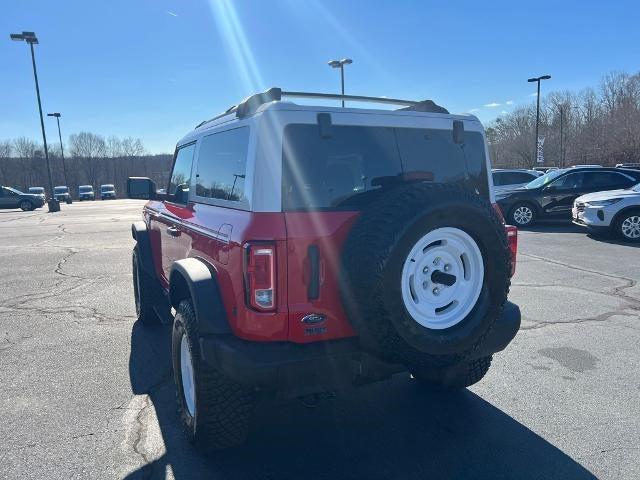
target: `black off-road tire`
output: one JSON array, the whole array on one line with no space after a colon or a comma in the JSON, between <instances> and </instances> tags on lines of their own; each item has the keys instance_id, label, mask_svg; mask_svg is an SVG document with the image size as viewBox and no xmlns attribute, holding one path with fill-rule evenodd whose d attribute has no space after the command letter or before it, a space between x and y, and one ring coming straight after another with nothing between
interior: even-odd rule
<instances>
[{"instance_id":1,"label":"black off-road tire","mask_svg":"<svg viewBox=\"0 0 640 480\"><path fill-rule=\"evenodd\" d=\"M456 185L420 183L401 187L387 194L363 213L355 224L343 249L342 299L348 318L359 334L363 347L383 359L403 363L410 367L451 365L462 361L481 345L501 312L509 291L511 261L503 222L488 202L478 195ZM484 277L482 289L475 305L467 316L454 326L438 330L424 327L414 320L407 310L402 299L401 280L403 264L410 249L425 234L439 227L454 227L464 231L473 238L480 250L484 265Z\"/></svg>"},{"instance_id":2,"label":"black off-road tire","mask_svg":"<svg viewBox=\"0 0 640 480\"><path fill-rule=\"evenodd\" d=\"M485 376L489 369L492 361L492 356L486 356L466 362L459 363L448 368L431 368L415 369L411 371L412 375L414 379L435 390L448 391L462 389L470 386L478 382Z\"/></svg>"},{"instance_id":3,"label":"black off-road tire","mask_svg":"<svg viewBox=\"0 0 640 480\"><path fill-rule=\"evenodd\" d=\"M537 216L537 212L535 207L531 204L527 202L518 202L511 208L508 214L508 220L509 224L516 226L519 228L526 228L532 226L536 222ZM515 216L516 212L519 208L524 208L528 209L531 213L531 219L526 223L522 223L516 220Z\"/></svg>"},{"instance_id":4,"label":"black off-road tire","mask_svg":"<svg viewBox=\"0 0 640 480\"><path fill-rule=\"evenodd\" d=\"M181 423L189 441L195 444L197 448L203 451L219 450L240 445L246 441L253 412L253 403L251 395L247 388L226 377L222 373L203 362L199 346L197 324L194 310L190 300L183 300L178 307L173 327L172 342L172 358L174 377L177 393L178 409ZM191 415L187 407L184 395L180 360L181 356L180 348L183 335L185 335L190 349L193 367L195 390L195 415Z\"/></svg>"},{"instance_id":5,"label":"black off-road tire","mask_svg":"<svg viewBox=\"0 0 640 480\"><path fill-rule=\"evenodd\" d=\"M143 269L140 259L139 245L135 245L132 254L132 266L133 280L134 296L137 320L146 325L156 325L162 323L153 307L157 303L157 299L160 294L157 290L157 284L151 276Z\"/></svg>"},{"instance_id":6,"label":"black off-road tire","mask_svg":"<svg viewBox=\"0 0 640 480\"><path fill-rule=\"evenodd\" d=\"M634 238L629 237L623 233L622 229L622 225L624 221L630 217L640 216L640 209L633 209L624 212L617 217L615 221L614 228L615 235L620 239L626 242L639 243L640 241L640 237Z\"/></svg>"}]
</instances>

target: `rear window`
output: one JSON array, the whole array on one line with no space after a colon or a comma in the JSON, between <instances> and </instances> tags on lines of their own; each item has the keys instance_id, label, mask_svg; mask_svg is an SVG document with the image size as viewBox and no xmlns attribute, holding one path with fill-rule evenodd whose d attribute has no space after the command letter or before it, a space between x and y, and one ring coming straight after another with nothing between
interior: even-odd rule
<instances>
[{"instance_id":1,"label":"rear window","mask_svg":"<svg viewBox=\"0 0 640 480\"><path fill-rule=\"evenodd\" d=\"M439 183L459 183L483 195L488 196L483 136L476 132L465 132L465 143L461 145L453 143L451 130L353 126L332 126L330 137L321 138L318 124L292 124L285 127L283 145L283 207L285 211L306 210L356 210L365 206L384 190L408 181L427 181Z\"/></svg>"},{"instance_id":2,"label":"rear window","mask_svg":"<svg viewBox=\"0 0 640 480\"><path fill-rule=\"evenodd\" d=\"M55 193L67 193L68 191L68 187L55 187L54 190Z\"/></svg>"}]
</instances>

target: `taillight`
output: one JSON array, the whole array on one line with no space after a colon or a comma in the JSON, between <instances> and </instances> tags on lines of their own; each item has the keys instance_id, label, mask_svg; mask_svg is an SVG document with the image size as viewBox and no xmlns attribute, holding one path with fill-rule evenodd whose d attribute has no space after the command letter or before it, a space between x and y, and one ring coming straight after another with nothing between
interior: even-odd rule
<instances>
[{"instance_id":1,"label":"taillight","mask_svg":"<svg viewBox=\"0 0 640 480\"><path fill-rule=\"evenodd\" d=\"M262 311L269 311L274 310L275 304L275 279L276 275L275 268L275 245L263 243L256 243L245 245L245 255L244 270L247 301L252 308Z\"/></svg>"},{"instance_id":2,"label":"taillight","mask_svg":"<svg viewBox=\"0 0 640 480\"><path fill-rule=\"evenodd\" d=\"M515 272L516 264L517 246L518 242L517 237L517 227L509 225L506 225L505 227L507 238L508 246L510 251L511 259L511 276L513 276Z\"/></svg>"}]
</instances>

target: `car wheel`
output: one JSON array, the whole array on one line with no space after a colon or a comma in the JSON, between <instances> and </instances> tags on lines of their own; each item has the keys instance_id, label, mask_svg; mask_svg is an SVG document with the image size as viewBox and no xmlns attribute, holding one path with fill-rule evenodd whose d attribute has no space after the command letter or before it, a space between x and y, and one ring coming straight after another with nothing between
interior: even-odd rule
<instances>
[{"instance_id":1,"label":"car wheel","mask_svg":"<svg viewBox=\"0 0 640 480\"><path fill-rule=\"evenodd\" d=\"M489 369L492 361L492 356L486 356L466 362L462 362L451 367L445 368L418 368L411 371L412 377L426 386L436 390L456 390L468 387L478 382L485 376Z\"/></svg>"},{"instance_id":2,"label":"car wheel","mask_svg":"<svg viewBox=\"0 0 640 480\"><path fill-rule=\"evenodd\" d=\"M30 201L26 200L24 200L20 202L19 207L21 210L26 211L30 211L34 209L33 205Z\"/></svg>"},{"instance_id":3,"label":"car wheel","mask_svg":"<svg viewBox=\"0 0 640 480\"><path fill-rule=\"evenodd\" d=\"M137 320L146 325L155 325L161 323L160 319L153 308L154 304L155 295L157 295L156 286L149 274L142 268L140 261L139 247L136 245L133 250L132 257L132 267L134 295L136 314Z\"/></svg>"},{"instance_id":4,"label":"car wheel","mask_svg":"<svg viewBox=\"0 0 640 480\"><path fill-rule=\"evenodd\" d=\"M349 319L359 334L362 345L377 356L409 366L446 365L459 362L482 344L505 303L510 283L510 259L504 227L490 203L474 193L452 185L414 184L391 192L364 211L352 229L343 251L342 300Z\"/></svg>"},{"instance_id":5,"label":"car wheel","mask_svg":"<svg viewBox=\"0 0 640 480\"><path fill-rule=\"evenodd\" d=\"M253 402L249 391L203 361L200 352L199 337L194 309L190 300L183 300L179 305L175 317L172 335L172 362L177 395L178 409L181 422L188 439L200 449L206 451L222 449L240 445L246 440L253 411Z\"/></svg>"},{"instance_id":6,"label":"car wheel","mask_svg":"<svg viewBox=\"0 0 640 480\"><path fill-rule=\"evenodd\" d=\"M526 203L521 203L515 205L511 210L509 216L509 220L511 224L520 227L524 227L532 225L534 222L536 217L535 210L530 204Z\"/></svg>"},{"instance_id":7,"label":"car wheel","mask_svg":"<svg viewBox=\"0 0 640 480\"><path fill-rule=\"evenodd\" d=\"M630 242L640 242L640 209L624 212L618 219L616 223L616 231L623 240Z\"/></svg>"}]
</instances>

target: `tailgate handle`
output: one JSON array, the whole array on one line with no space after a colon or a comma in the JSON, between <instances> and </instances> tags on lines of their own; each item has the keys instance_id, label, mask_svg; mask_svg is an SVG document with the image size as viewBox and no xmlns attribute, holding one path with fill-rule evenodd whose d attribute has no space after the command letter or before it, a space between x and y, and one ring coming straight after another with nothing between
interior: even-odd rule
<instances>
[{"instance_id":1,"label":"tailgate handle","mask_svg":"<svg viewBox=\"0 0 640 480\"><path fill-rule=\"evenodd\" d=\"M175 227L172 226L167 228L167 232L170 236L175 237L179 237L181 233L180 230Z\"/></svg>"},{"instance_id":2,"label":"tailgate handle","mask_svg":"<svg viewBox=\"0 0 640 480\"><path fill-rule=\"evenodd\" d=\"M307 290L308 300L317 300L319 297L320 275L320 268L319 249L317 245L310 245L308 248L308 255L310 267L310 276Z\"/></svg>"}]
</instances>

